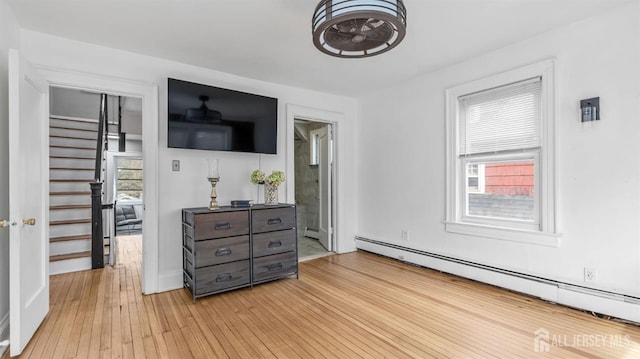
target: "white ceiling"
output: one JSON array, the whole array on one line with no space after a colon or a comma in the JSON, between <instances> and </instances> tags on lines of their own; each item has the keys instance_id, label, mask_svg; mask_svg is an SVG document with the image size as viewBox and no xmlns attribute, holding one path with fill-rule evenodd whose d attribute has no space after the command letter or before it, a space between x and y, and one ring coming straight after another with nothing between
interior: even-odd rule
<instances>
[{"instance_id":1,"label":"white ceiling","mask_svg":"<svg viewBox=\"0 0 640 359\"><path fill-rule=\"evenodd\" d=\"M256 79L337 94L356 97L383 86L415 76L521 40L563 25L593 16L631 0L406 0L408 28L406 38L398 47L384 54L364 59L339 59L321 53L311 44L311 16L319 0L127 0L7 0L22 27L59 36L205 67Z\"/></svg>"}]
</instances>

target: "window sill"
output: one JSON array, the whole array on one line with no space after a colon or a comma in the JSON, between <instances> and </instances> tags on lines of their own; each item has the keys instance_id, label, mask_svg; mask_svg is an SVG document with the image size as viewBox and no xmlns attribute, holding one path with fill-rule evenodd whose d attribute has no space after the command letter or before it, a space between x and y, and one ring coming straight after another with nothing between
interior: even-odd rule
<instances>
[{"instance_id":1,"label":"window sill","mask_svg":"<svg viewBox=\"0 0 640 359\"><path fill-rule=\"evenodd\" d=\"M452 233L496 239L522 243L538 245L557 248L559 247L560 238L562 235L558 233L538 232L491 226L466 223L452 222L444 222L446 231Z\"/></svg>"}]
</instances>

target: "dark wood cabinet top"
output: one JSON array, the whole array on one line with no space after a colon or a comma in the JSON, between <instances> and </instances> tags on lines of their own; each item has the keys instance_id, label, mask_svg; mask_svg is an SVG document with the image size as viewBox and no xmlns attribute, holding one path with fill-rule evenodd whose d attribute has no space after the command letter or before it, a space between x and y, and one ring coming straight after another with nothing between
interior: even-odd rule
<instances>
[{"instance_id":1,"label":"dark wood cabinet top","mask_svg":"<svg viewBox=\"0 0 640 359\"><path fill-rule=\"evenodd\" d=\"M185 208L181 209L185 212L189 212L195 215L200 214L214 213L236 211L259 210L266 209L281 208L294 207L294 204L280 203L282 204L272 205L256 204L250 207L241 207L221 206L220 209L214 210L210 210L206 207Z\"/></svg>"}]
</instances>

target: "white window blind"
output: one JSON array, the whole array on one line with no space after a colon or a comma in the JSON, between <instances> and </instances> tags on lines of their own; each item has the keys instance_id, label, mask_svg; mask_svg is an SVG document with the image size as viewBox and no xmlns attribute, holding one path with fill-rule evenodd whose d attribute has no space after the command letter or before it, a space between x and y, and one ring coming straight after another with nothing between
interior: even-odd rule
<instances>
[{"instance_id":1,"label":"white window blind","mask_svg":"<svg viewBox=\"0 0 640 359\"><path fill-rule=\"evenodd\" d=\"M460 113L458 121L460 139L459 144L459 155L483 154L522 149L528 149L540 147L540 120L541 77L535 78L459 97Z\"/></svg>"}]
</instances>

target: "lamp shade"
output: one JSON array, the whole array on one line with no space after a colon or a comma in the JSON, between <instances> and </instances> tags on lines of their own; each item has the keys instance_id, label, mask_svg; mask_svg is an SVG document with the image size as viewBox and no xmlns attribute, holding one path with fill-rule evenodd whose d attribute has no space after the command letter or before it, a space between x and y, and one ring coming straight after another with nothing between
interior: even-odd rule
<instances>
[{"instance_id":1,"label":"lamp shade","mask_svg":"<svg viewBox=\"0 0 640 359\"><path fill-rule=\"evenodd\" d=\"M208 178L214 178L218 179L220 178L219 169L219 159L209 159L208 162L208 166L209 170L208 174Z\"/></svg>"}]
</instances>

